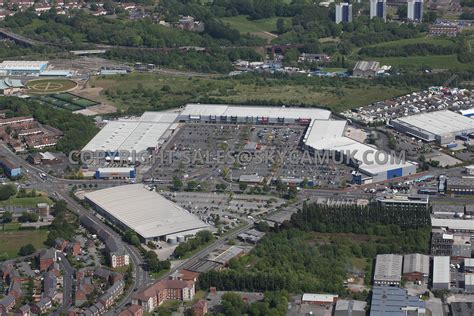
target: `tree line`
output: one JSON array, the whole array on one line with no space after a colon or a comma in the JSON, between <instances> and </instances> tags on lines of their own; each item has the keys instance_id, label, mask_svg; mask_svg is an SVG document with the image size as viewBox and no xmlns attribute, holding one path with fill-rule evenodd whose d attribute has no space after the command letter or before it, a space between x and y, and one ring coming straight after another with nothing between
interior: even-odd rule
<instances>
[{"instance_id":1,"label":"tree line","mask_svg":"<svg viewBox=\"0 0 474 316\"><path fill-rule=\"evenodd\" d=\"M403 209L393 208L386 208L378 205L360 206L352 205L337 207L330 207L318 204L306 204L305 202L301 211L294 214L291 219L291 223L295 226L301 229L311 231L321 231L325 225L328 231L341 232L346 232L367 233L369 229L373 228L377 225L395 225L401 229L415 229L424 227L431 224L429 209L424 210L408 207Z\"/></svg>"},{"instance_id":2,"label":"tree line","mask_svg":"<svg viewBox=\"0 0 474 316\"><path fill-rule=\"evenodd\" d=\"M365 47L360 50L359 54L363 56L374 57L401 57L416 56L439 55L450 55L459 53L461 50L458 46L453 43L453 45L445 45L447 46L433 44L429 43L417 43L413 44L409 44L401 46L392 47Z\"/></svg>"}]
</instances>

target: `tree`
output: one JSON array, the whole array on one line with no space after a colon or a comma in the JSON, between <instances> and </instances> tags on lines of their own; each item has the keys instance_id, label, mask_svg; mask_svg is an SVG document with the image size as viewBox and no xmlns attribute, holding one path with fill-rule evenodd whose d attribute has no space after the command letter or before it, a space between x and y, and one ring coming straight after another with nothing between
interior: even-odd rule
<instances>
[{"instance_id":1,"label":"tree","mask_svg":"<svg viewBox=\"0 0 474 316\"><path fill-rule=\"evenodd\" d=\"M296 198L298 191L296 186L289 186L287 195L288 199L292 199Z\"/></svg>"},{"instance_id":2,"label":"tree","mask_svg":"<svg viewBox=\"0 0 474 316\"><path fill-rule=\"evenodd\" d=\"M247 189L248 185L245 183L241 182L240 184L239 182L239 190L243 192Z\"/></svg>"},{"instance_id":3,"label":"tree","mask_svg":"<svg viewBox=\"0 0 474 316\"><path fill-rule=\"evenodd\" d=\"M27 245L21 247L18 253L21 256L26 256L32 254L36 251L35 247L31 244L27 244Z\"/></svg>"},{"instance_id":4,"label":"tree","mask_svg":"<svg viewBox=\"0 0 474 316\"><path fill-rule=\"evenodd\" d=\"M187 190L193 192L191 191L195 191L198 187L198 183L195 181L189 181L187 184Z\"/></svg>"},{"instance_id":5,"label":"tree","mask_svg":"<svg viewBox=\"0 0 474 316\"><path fill-rule=\"evenodd\" d=\"M290 65L295 65L297 62L299 57L299 53L297 49L287 49L285 52L284 59L284 63Z\"/></svg>"},{"instance_id":6,"label":"tree","mask_svg":"<svg viewBox=\"0 0 474 316\"><path fill-rule=\"evenodd\" d=\"M7 211L5 211L2 217L2 222L4 223L8 223L12 222L13 218L13 216L11 212Z\"/></svg>"},{"instance_id":7,"label":"tree","mask_svg":"<svg viewBox=\"0 0 474 316\"><path fill-rule=\"evenodd\" d=\"M280 179L282 178L278 178L276 181L275 186L276 184L276 190L280 193L282 193L286 191L287 189L287 185Z\"/></svg>"},{"instance_id":8,"label":"tree","mask_svg":"<svg viewBox=\"0 0 474 316\"><path fill-rule=\"evenodd\" d=\"M276 22L276 28L278 33L281 34L285 33L286 29L285 22L283 18L278 18Z\"/></svg>"},{"instance_id":9,"label":"tree","mask_svg":"<svg viewBox=\"0 0 474 316\"><path fill-rule=\"evenodd\" d=\"M270 227L266 221L261 221L257 223L257 228L256 226L257 230L258 230L262 232L268 232L270 229Z\"/></svg>"},{"instance_id":10,"label":"tree","mask_svg":"<svg viewBox=\"0 0 474 316\"><path fill-rule=\"evenodd\" d=\"M23 212L21 216L19 217L18 221L22 223L29 222L37 222L39 218L39 215L35 213L31 212Z\"/></svg>"},{"instance_id":11,"label":"tree","mask_svg":"<svg viewBox=\"0 0 474 316\"><path fill-rule=\"evenodd\" d=\"M129 243L135 246L139 246L140 244L140 240L137 234L133 230L129 229L124 234L124 240Z\"/></svg>"},{"instance_id":12,"label":"tree","mask_svg":"<svg viewBox=\"0 0 474 316\"><path fill-rule=\"evenodd\" d=\"M239 294L231 292L228 292L223 294L222 298L222 302L223 310L225 315L234 316L239 316L243 314L244 312L245 305L242 299Z\"/></svg>"},{"instance_id":13,"label":"tree","mask_svg":"<svg viewBox=\"0 0 474 316\"><path fill-rule=\"evenodd\" d=\"M174 191L178 191L183 187L183 183L179 177L177 176L173 176L173 178L172 182L173 180L172 184L173 182L172 188Z\"/></svg>"},{"instance_id":14,"label":"tree","mask_svg":"<svg viewBox=\"0 0 474 316\"><path fill-rule=\"evenodd\" d=\"M9 198L17 193L16 187L14 185L10 184L8 185L0 186L0 200L8 200Z\"/></svg>"}]
</instances>

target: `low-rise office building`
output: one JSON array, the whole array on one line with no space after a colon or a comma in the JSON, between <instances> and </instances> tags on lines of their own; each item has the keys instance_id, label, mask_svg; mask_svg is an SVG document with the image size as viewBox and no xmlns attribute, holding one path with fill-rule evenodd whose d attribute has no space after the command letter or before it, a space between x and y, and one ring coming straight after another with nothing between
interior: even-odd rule
<instances>
[{"instance_id":1,"label":"low-rise office building","mask_svg":"<svg viewBox=\"0 0 474 316\"><path fill-rule=\"evenodd\" d=\"M413 210L427 210L429 203L429 195L422 195L394 194L392 195L383 195L377 197L377 203L381 206L385 208L404 210L406 209Z\"/></svg>"}]
</instances>

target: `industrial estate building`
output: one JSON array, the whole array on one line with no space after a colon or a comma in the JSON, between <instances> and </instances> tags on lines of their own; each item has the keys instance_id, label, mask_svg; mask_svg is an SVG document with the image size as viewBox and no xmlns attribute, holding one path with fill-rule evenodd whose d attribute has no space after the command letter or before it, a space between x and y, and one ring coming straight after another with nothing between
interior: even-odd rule
<instances>
[{"instance_id":1,"label":"industrial estate building","mask_svg":"<svg viewBox=\"0 0 474 316\"><path fill-rule=\"evenodd\" d=\"M9 75L35 74L36 73L38 74L46 69L48 65L48 61L3 61L0 65L0 74Z\"/></svg>"},{"instance_id":2,"label":"industrial estate building","mask_svg":"<svg viewBox=\"0 0 474 316\"><path fill-rule=\"evenodd\" d=\"M372 293L370 316L381 316L392 315L401 316L405 315L420 316L426 315L426 304L422 299L417 296L409 295L406 289L395 287L384 287L374 286Z\"/></svg>"},{"instance_id":3,"label":"industrial estate building","mask_svg":"<svg viewBox=\"0 0 474 316\"><path fill-rule=\"evenodd\" d=\"M469 177L464 178L450 177L447 180L446 186L446 190L448 194L464 195L473 195L474 193L474 179Z\"/></svg>"},{"instance_id":4,"label":"industrial estate building","mask_svg":"<svg viewBox=\"0 0 474 316\"><path fill-rule=\"evenodd\" d=\"M433 259L433 266L432 289L450 289L450 256L434 256Z\"/></svg>"},{"instance_id":5,"label":"industrial estate building","mask_svg":"<svg viewBox=\"0 0 474 316\"><path fill-rule=\"evenodd\" d=\"M474 221L471 219L447 219L435 218L431 218L432 226L433 229L438 228L453 232L474 233Z\"/></svg>"},{"instance_id":6,"label":"industrial estate building","mask_svg":"<svg viewBox=\"0 0 474 316\"><path fill-rule=\"evenodd\" d=\"M467 273L474 273L474 258L465 258L464 261L464 271Z\"/></svg>"},{"instance_id":7,"label":"industrial estate building","mask_svg":"<svg viewBox=\"0 0 474 316\"><path fill-rule=\"evenodd\" d=\"M450 305L451 315L453 316L457 316L474 315L474 304L471 302L452 302Z\"/></svg>"},{"instance_id":8,"label":"industrial estate building","mask_svg":"<svg viewBox=\"0 0 474 316\"><path fill-rule=\"evenodd\" d=\"M345 161L356 169L354 176L354 182L359 184L382 181L389 179L410 175L416 173L416 165L406 161L402 161L372 146L365 144L344 136L346 121L336 120L330 120L330 111L322 109L316 109L276 107L235 106L221 105L189 104L180 112L146 112L139 118L125 120L111 121L84 147L83 151L99 151L106 152L110 156L117 155L122 150L139 152L149 150L157 150L162 147L177 128L179 123L256 124L297 124L307 127L302 143L303 147L315 153L323 153L328 152L332 155L343 156Z\"/></svg>"},{"instance_id":9,"label":"industrial estate building","mask_svg":"<svg viewBox=\"0 0 474 316\"><path fill-rule=\"evenodd\" d=\"M376 61L358 61L354 67L353 70L353 76L358 77L371 78L375 77L378 73L380 69L380 63Z\"/></svg>"},{"instance_id":10,"label":"industrial estate building","mask_svg":"<svg viewBox=\"0 0 474 316\"><path fill-rule=\"evenodd\" d=\"M396 286L400 285L402 273L402 264L403 258L401 255L389 254L379 254L376 258L376 263L374 275L374 285L379 286Z\"/></svg>"},{"instance_id":11,"label":"industrial estate building","mask_svg":"<svg viewBox=\"0 0 474 316\"><path fill-rule=\"evenodd\" d=\"M21 169L22 171L21 165L16 164L7 158L2 156L1 158L0 156L0 165L5 173L9 178L15 178L21 176Z\"/></svg>"},{"instance_id":12,"label":"industrial estate building","mask_svg":"<svg viewBox=\"0 0 474 316\"><path fill-rule=\"evenodd\" d=\"M366 310L367 304L365 301L351 300L344 300L340 299L338 300L337 300L333 315L336 316L365 316L366 314Z\"/></svg>"},{"instance_id":13,"label":"industrial estate building","mask_svg":"<svg viewBox=\"0 0 474 316\"><path fill-rule=\"evenodd\" d=\"M0 80L0 94L6 96L8 96L16 93L21 92L24 87L23 82L22 84L21 80L15 79L6 78Z\"/></svg>"},{"instance_id":14,"label":"industrial estate building","mask_svg":"<svg viewBox=\"0 0 474 316\"><path fill-rule=\"evenodd\" d=\"M133 229L145 242L163 240L173 243L180 241L184 241L186 236L192 236L201 230L209 229L211 227L184 209L155 192L147 190L142 184L132 184L104 189L86 194L85 199L92 204L97 211L113 223L125 229Z\"/></svg>"},{"instance_id":15,"label":"industrial estate building","mask_svg":"<svg viewBox=\"0 0 474 316\"><path fill-rule=\"evenodd\" d=\"M403 261L403 277L410 281L420 281L425 282L428 280L430 268L430 260L429 256L421 254L416 253L414 254L408 254L404 256Z\"/></svg>"},{"instance_id":16,"label":"industrial estate building","mask_svg":"<svg viewBox=\"0 0 474 316\"><path fill-rule=\"evenodd\" d=\"M439 111L426 113L403 117L391 121L390 123L396 130L413 136L427 142L436 142L441 145L446 145L453 142L457 136L463 136L474 133L474 120L454 112L448 110Z\"/></svg>"}]
</instances>

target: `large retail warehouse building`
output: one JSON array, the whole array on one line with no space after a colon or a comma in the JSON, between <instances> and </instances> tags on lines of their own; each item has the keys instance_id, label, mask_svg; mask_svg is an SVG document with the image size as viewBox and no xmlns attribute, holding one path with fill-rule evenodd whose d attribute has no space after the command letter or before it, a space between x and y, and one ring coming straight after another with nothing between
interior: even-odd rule
<instances>
[{"instance_id":1,"label":"large retail warehouse building","mask_svg":"<svg viewBox=\"0 0 474 316\"><path fill-rule=\"evenodd\" d=\"M427 142L436 142L443 145L453 142L457 136L463 136L474 133L474 121L473 119L448 110L439 111L426 113L403 117L391 121L391 125L398 131L414 136Z\"/></svg>"},{"instance_id":2,"label":"large retail warehouse building","mask_svg":"<svg viewBox=\"0 0 474 316\"><path fill-rule=\"evenodd\" d=\"M134 184L109 188L89 193L85 195L86 200L92 204L96 211L113 223L124 229L133 229L145 242L162 240L169 241L184 240L185 237L194 235L201 230L210 229L210 226L178 205L172 202L155 192L147 190L142 184Z\"/></svg>"}]
</instances>

